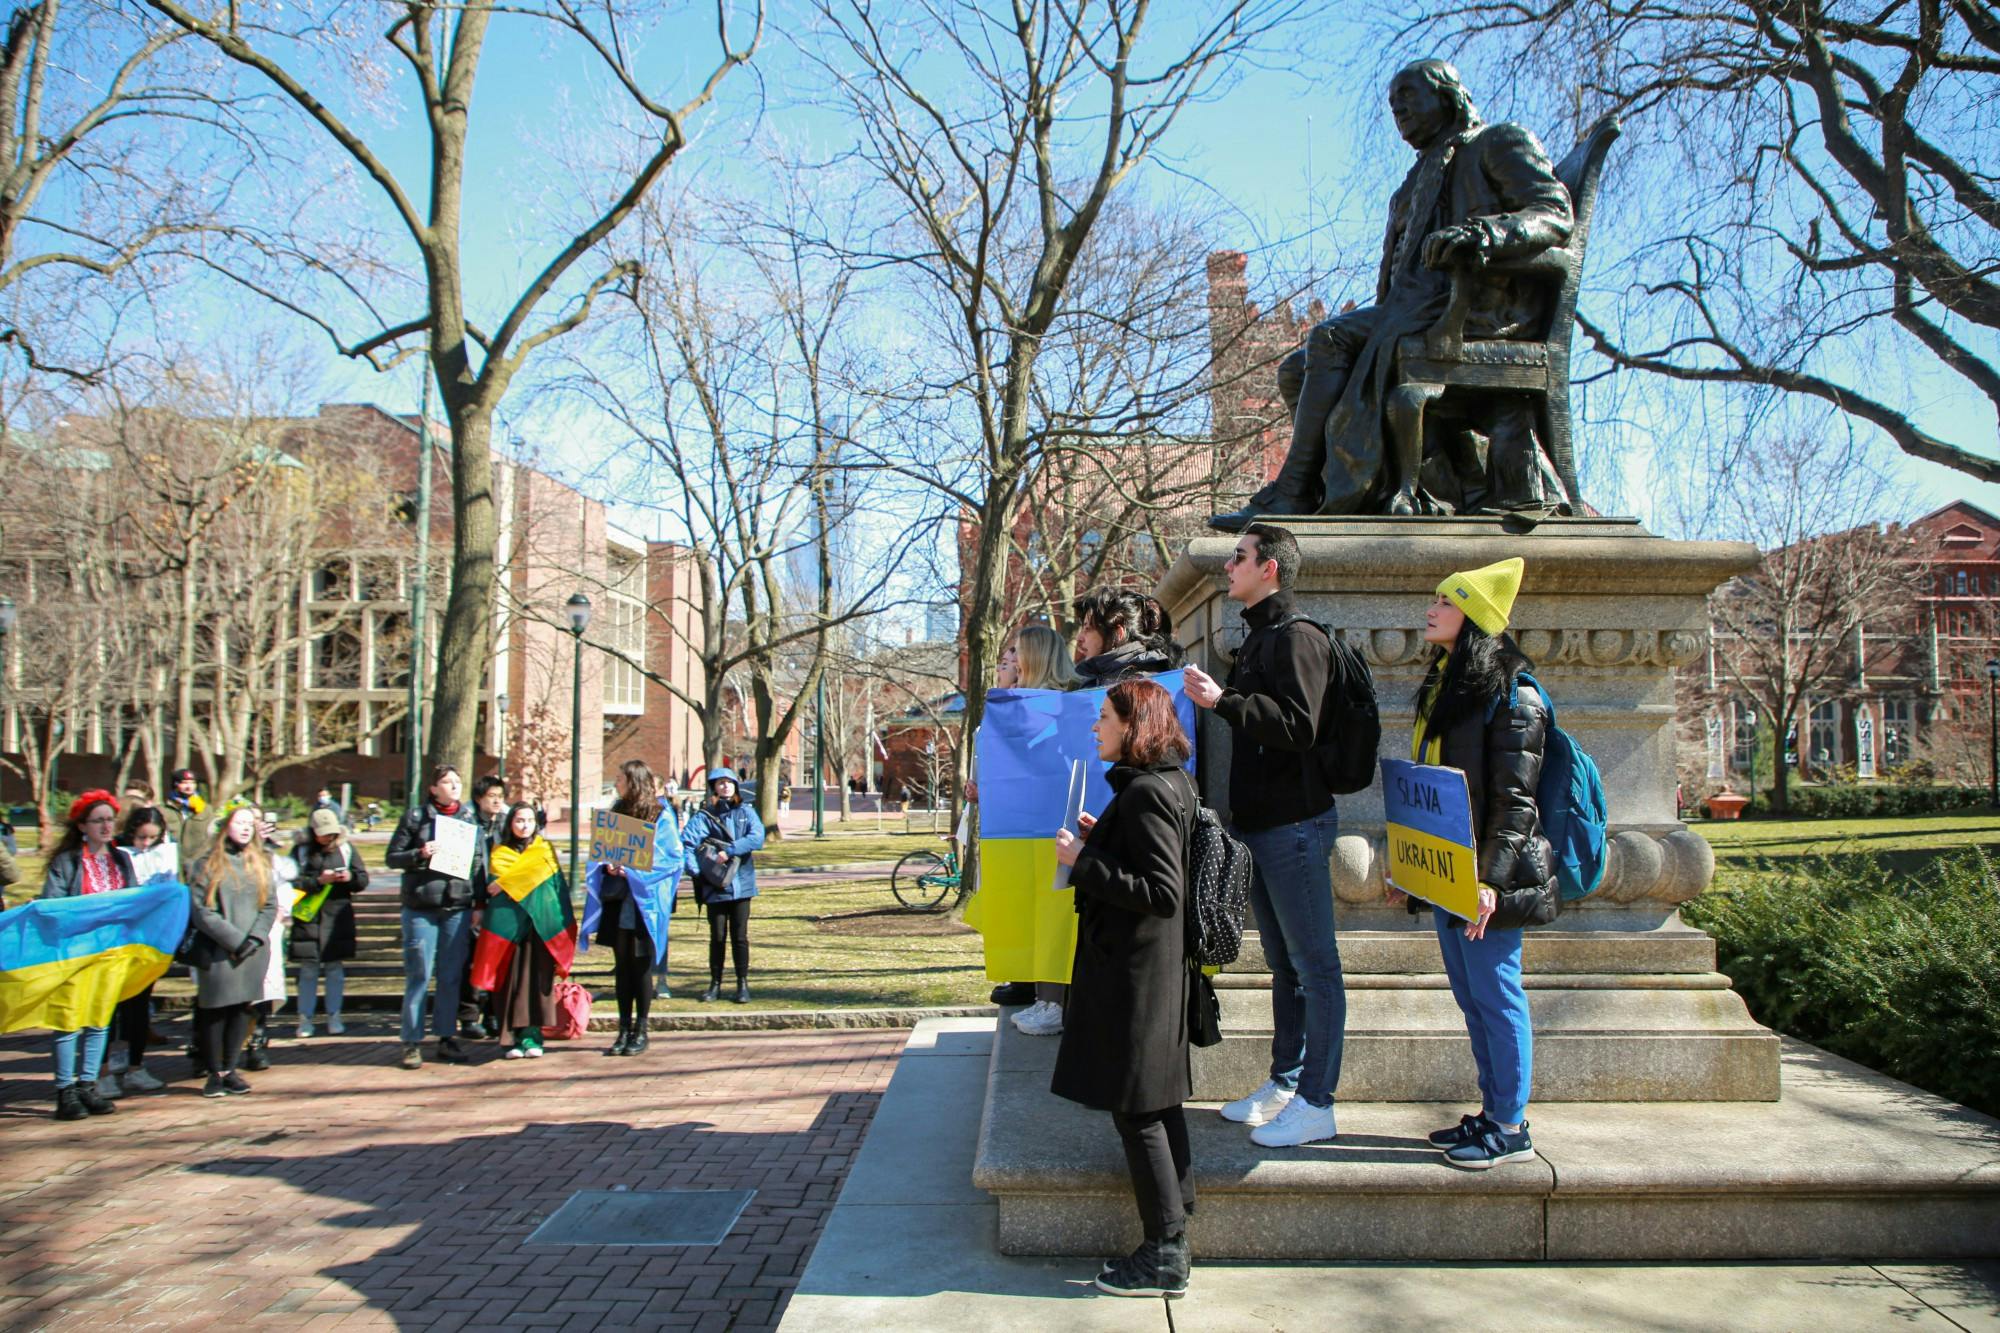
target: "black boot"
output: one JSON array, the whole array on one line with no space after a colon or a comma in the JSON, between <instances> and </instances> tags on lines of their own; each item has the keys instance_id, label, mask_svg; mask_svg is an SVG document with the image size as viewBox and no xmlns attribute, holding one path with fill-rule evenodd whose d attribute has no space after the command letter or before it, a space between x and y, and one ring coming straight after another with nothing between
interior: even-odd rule
<instances>
[{"instance_id":1,"label":"black boot","mask_svg":"<svg viewBox=\"0 0 2000 1333\"><path fill-rule=\"evenodd\" d=\"M80 1082L67 1090L72 1093L78 1103L88 1115L95 1116L109 1115L115 1113L116 1109L114 1102L98 1093L94 1083Z\"/></svg>"},{"instance_id":2,"label":"black boot","mask_svg":"<svg viewBox=\"0 0 2000 1333\"><path fill-rule=\"evenodd\" d=\"M711 978L709 986L701 998L703 1002L711 1002L719 1000L721 996L721 973L719 963L711 972Z\"/></svg>"},{"instance_id":3,"label":"black boot","mask_svg":"<svg viewBox=\"0 0 2000 1333\"><path fill-rule=\"evenodd\" d=\"M66 1121L87 1119L90 1113L78 1096L76 1084L58 1089L54 1119Z\"/></svg>"},{"instance_id":4,"label":"black boot","mask_svg":"<svg viewBox=\"0 0 2000 1333\"><path fill-rule=\"evenodd\" d=\"M247 1071L256 1072L268 1069L270 1064L268 1053L269 1036L267 1030L260 1026L254 1033L247 1046L240 1066Z\"/></svg>"},{"instance_id":5,"label":"black boot","mask_svg":"<svg viewBox=\"0 0 2000 1333\"><path fill-rule=\"evenodd\" d=\"M621 1022L616 1038L611 1046L603 1053L607 1056L622 1056L628 1053L628 1047L632 1034L629 1022Z\"/></svg>"},{"instance_id":6,"label":"black boot","mask_svg":"<svg viewBox=\"0 0 2000 1333\"><path fill-rule=\"evenodd\" d=\"M1191 1255L1185 1231L1159 1241L1148 1240L1128 1258L1113 1263L1095 1279L1095 1286L1105 1293L1118 1296L1179 1298L1186 1294L1191 1268Z\"/></svg>"},{"instance_id":7,"label":"black boot","mask_svg":"<svg viewBox=\"0 0 2000 1333\"><path fill-rule=\"evenodd\" d=\"M646 1028L641 1027L634 1032L623 1053L627 1056L637 1056L645 1051L649 1043L649 1034Z\"/></svg>"},{"instance_id":8,"label":"black boot","mask_svg":"<svg viewBox=\"0 0 2000 1333\"><path fill-rule=\"evenodd\" d=\"M747 982L739 979L733 1001L740 1004L748 1003L751 997Z\"/></svg>"}]
</instances>

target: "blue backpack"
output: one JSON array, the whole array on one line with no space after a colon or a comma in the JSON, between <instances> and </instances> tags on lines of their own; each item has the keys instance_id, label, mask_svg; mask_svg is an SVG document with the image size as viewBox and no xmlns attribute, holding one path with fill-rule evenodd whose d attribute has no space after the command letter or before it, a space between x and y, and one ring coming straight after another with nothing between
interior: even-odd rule
<instances>
[{"instance_id":1,"label":"blue backpack","mask_svg":"<svg viewBox=\"0 0 2000 1333\"><path fill-rule=\"evenodd\" d=\"M1555 705L1549 691L1525 671L1516 678L1515 696L1522 681L1534 687L1542 696L1549 711L1549 726L1537 792L1539 820L1554 853L1556 877L1562 899L1569 902L1587 897L1600 886L1605 870L1608 810L1604 786L1597 765L1566 731L1557 726Z\"/></svg>"}]
</instances>

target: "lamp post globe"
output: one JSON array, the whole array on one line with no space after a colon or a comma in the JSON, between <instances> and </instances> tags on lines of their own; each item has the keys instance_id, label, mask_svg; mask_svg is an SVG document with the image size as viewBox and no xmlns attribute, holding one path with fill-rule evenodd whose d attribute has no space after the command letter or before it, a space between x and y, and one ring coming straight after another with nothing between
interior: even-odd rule
<instances>
[{"instance_id":1,"label":"lamp post globe","mask_svg":"<svg viewBox=\"0 0 2000 1333\"><path fill-rule=\"evenodd\" d=\"M587 596L579 592L570 596L565 607L574 643L572 705L572 756L570 780L570 844L569 851L570 877L573 893L580 877L579 840L581 813L580 757L581 725L581 642L591 616L591 603Z\"/></svg>"}]
</instances>

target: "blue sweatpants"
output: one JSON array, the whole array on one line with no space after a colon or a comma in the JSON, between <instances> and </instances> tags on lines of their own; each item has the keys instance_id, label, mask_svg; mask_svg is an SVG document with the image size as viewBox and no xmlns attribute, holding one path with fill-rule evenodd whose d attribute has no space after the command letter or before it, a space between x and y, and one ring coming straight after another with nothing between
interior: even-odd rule
<instances>
[{"instance_id":1,"label":"blue sweatpants","mask_svg":"<svg viewBox=\"0 0 2000 1333\"><path fill-rule=\"evenodd\" d=\"M1487 930L1482 940L1468 940L1463 933L1465 921L1440 909L1434 909L1434 920L1448 982L1465 1019L1477 1068L1483 1111L1490 1119L1507 1123L1522 1122L1530 1095L1532 1064L1532 1030L1528 1004L1521 978L1523 930Z\"/></svg>"}]
</instances>

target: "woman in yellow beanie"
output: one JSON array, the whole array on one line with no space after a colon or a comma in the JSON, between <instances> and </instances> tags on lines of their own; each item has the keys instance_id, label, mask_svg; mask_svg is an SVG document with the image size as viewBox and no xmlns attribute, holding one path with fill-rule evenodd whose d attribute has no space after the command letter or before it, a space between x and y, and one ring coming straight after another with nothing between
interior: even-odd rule
<instances>
[{"instance_id":1,"label":"woman in yellow beanie","mask_svg":"<svg viewBox=\"0 0 2000 1333\"><path fill-rule=\"evenodd\" d=\"M1448 978L1472 1041L1482 1100L1481 1111L1428 1136L1454 1166L1477 1170L1535 1156L1525 1116L1532 1074L1532 1029L1521 973L1523 927L1554 921L1560 906L1553 853L1543 831L1535 799L1551 712L1535 687L1517 679L1529 664L1505 631L1525 568L1521 558L1446 577L1425 617L1424 640L1433 647L1429 668L1417 694L1412 754L1419 761L1463 770L1471 798L1478 868L1478 916L1472 922L1433 907L1435 926ZM1390 886L1391 902L1405 898Z\"/></svg>"}]
</instances>

